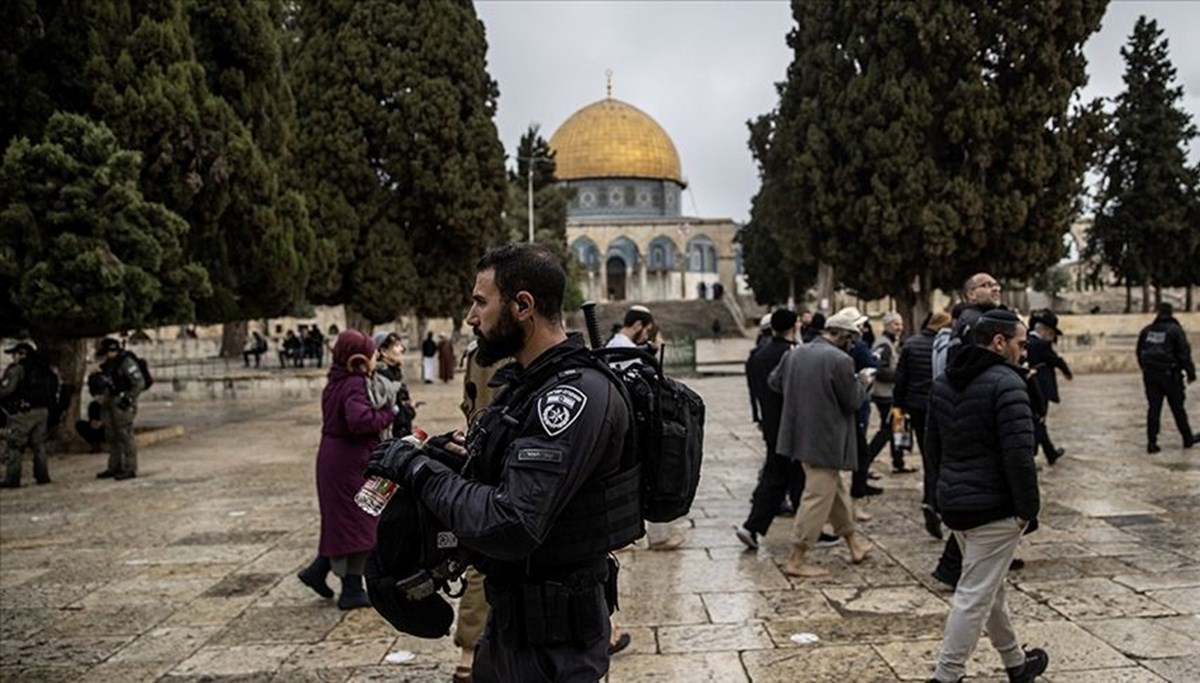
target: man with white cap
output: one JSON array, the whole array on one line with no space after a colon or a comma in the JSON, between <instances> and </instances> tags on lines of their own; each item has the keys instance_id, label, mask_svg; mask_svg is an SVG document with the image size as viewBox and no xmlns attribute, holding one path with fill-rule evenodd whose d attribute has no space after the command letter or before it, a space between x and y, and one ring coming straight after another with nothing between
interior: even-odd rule
<instances>
[{"instance_id":1,"label":"man with white cap","mask_svg":"<svg viewBox=\"0 0 1200 683\"><path fill-rule=\"evenodd\" d=\"M828 575L826 570L806 562L805 556L815 545L826 520L832 525L835 535L844 539L849 547L852 563L862 563L870 552L866 540L855 529L852 503L843 473L857 468L857 440L855 415L871 382L869 371L856 375L848 350L866 318L854 307L841 310L826 320L824 328L813 342L790 350L771 374L768 385L783 394L783 408L777 445L778 453L801 462L805 473L806 485L793 528L793 551L784 568L786 575L809 578Z\"/></svg>"}]
</instances>

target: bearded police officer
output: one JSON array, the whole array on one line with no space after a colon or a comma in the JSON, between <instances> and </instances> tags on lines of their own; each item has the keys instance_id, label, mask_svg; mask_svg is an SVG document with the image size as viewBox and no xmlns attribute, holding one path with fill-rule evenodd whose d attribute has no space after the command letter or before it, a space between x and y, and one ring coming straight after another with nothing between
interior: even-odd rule
<instances>
[{"instance_id":1,"label":"bearded police officer","mask_svg":"<svg viewBox=\"0 0 1200 683\"><path fill-rule=\"evenodd\" d=\"M119 341L113 338L104 338L97 349L96 357L101 360L100 371L106 379L107 390L100 398L102 419L110 447L110 453L107 468L97 474L97 478L129 479L137 476L137 453L133 424L136 416L138 395L146 388L146 383L137 361L131 354L123 350Z\"/></svg>"},{"instance_id":2,"label":"bearded police officer","mask_svg":"<svg viewBox=\"0 0 1200 683\"><path fill-rule=\"evenodd\" d=\"M406 485L476 556L474 561L487 576L488 624L475 652L473 681L598 681L608 672L609 616L615 601L615 565L610 565L607 552L631 541L643 531L635 477L629 480L626 458L637 457L626 444L631 424L630 409L620 388L592 362L580 336L565 334L560 316L566 273L551 251L539 245L515 244L493 250L480 259L468 321L478 338L477 360L483 365L511 356L515 362L499 371L491 385L500 387L491 404L474 424L466 442L470 460L461 476L402 442L378 448L367 470Z\"/></svg>"},{"instance_id":3,"label":"bearded police officer","mask_svg":"<svg viewBox=\"0 0 1200 683\"><path fill-rule=\"evenodd\" d=\"M52 372L30 343L21 342L5 351L14 358L0 381L0 403L8 417L5 436L7 451L6 477L0 484L0 488L16 488L20 486L23 456L26 449L32 452L34 477L38 484L50 484L46 446L50 401L51 396L34 385L45 380L35 375Z\"/></svg>"}]
</instances>

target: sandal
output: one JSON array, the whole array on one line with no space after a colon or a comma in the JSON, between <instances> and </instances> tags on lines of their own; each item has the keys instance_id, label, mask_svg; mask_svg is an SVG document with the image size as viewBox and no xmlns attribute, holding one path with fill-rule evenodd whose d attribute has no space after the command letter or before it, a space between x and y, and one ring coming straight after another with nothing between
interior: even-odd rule
<instances>
[{"instance_id":1,"label":"sandal","mask_svg":"<svg viewBox=\"0 0 1200 683\"><path fill-rule=\"evenodd\" d=\"M610 655L614 655L626 649L630 645L631 637L627 632L620 632L615 641L610 641L608 651Z\"/></svg>"},{"instance_id":2,"label":"sandal","mask_svg":"<svg viewBox=\"0 0 1200 683\"><path fill-rule=\"evenodd\" d=\"M452 683L471 683L472 668L461 664L456 666L456 668L452 678Z\"/></svg>"}]
</instances>

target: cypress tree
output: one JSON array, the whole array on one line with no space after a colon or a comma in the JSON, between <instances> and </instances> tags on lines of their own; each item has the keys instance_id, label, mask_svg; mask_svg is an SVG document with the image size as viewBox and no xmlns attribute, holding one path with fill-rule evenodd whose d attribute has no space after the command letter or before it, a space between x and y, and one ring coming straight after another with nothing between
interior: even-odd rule
<instances>
[{"instance_id":1,"label":"cypress tree","mask_svg":"<svg viewBox=\"0 0 1200 683\"><path fill-rule=\"evenodd\" d=\"M1196 170L1186 167L1186 147L1197 131L1188 114L1180 106L1184 88L1175 84L1176 71L1168 56L1168 43L1155 21L1140 16L1127 45L1120 50L1126 62L1125 89L1118 97L1111 130L1111 143L1101 166L1104 174L1094 225L1090 232L1087 253L1109 267L1127 285L1153 286L1159 296L1161 286L1186 286L1196 283L1197 229L1195 219ZM1143 295L1143 311L1149 311L1150 298ZM1132 301L1127 297L1127 312Z\"/></svg>"},{"instance_id":2,"label":"cypress tree","mask_svg":"<svg viewBox=\"0 0 1200 683\"><path fill-rule=\"evenodd\" d=\"M80 115L59 113L50 118L39 143L20 136L8 146L0 171L0 296L0 335L17 336L29 332L74 387L81 386L88 355L84 339L114 330L193 320L196 302L212 293L205 270L185 253L184 244L188 227L183 219L159 203L146 201L138 186L141 153L121 148L111 130ZM78 401L74 402L68 417L78 416Z\"/></svg>"},{"instance_id":3,"label":"cypress tree","mask_svg":"<svg viewBox=\"0 0 1200 683\"><path fill-rule=\"evenodd\" d=\"M1082 44L1098 27L1107 0L1066 0L1056 3L938 1L917 4L892 0L876 3L812 3L795 0L792 9L797 25L787 39L795 54L780 94L762 190L788 219L765 222L785 253L798 262L814 257L833 266L841 283L860 291L892 294L916 319L925 314L933 287L954 288L969 273L983 268L1003 278L1025 278L1056 262L1101 122L1097 103L1071 110L1070 99L1086 81Z\"/></svg>"},{"instance_id":4,"label":"cypress tree","mask_svg":"<svg viewBox=\"0 0 1200 683\"><path fill-rule=\"evenodd\" d=\"M365 319L359 325L388 321L405 311L423 317L456 315L465 307L474 278L474 263L484 250L504 237L502 214L506 193L502 150L493 121L499 91L486 72L484 30L470 3L453 0L369 0L361 2L304 3L298 12L294 79L300 127L299 156L318 236L332 247L336 256L317 274L310 289L316 302L343 303Z\"/></svg>"}]
</instances>

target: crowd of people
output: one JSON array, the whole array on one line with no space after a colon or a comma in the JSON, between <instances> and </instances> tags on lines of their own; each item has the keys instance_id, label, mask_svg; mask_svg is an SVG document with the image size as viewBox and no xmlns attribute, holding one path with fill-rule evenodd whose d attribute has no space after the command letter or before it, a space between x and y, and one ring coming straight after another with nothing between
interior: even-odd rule
<instances>
[{"instance_id":1,"label":"crowd of people","mask_svg":"<svg viewBox=\"0 0 1200 683\"><path fill-rule=\"evenodd\" d=\"M1036 530L1040 502L1035 454L1040 449L1051 467L1067 453L1052 441L1046 421L1050 404L1059 402L1058 374L1072 381L1072 370L1054 348L1061 331L1054 311L1036 311L1025 321L1001 304L1001 284L988 273L977 273L964 283L961 302L925 317L915 334L905 339L903 318L892 312L882 316L883 333L873 341L867 317L851 306L826 318L781 308L764 317L760 337L745 366L753 420L761 429L766 449L749 514L734 534L750 550L756 550L775 517L795 511L791 553L782 571L798 578L824 577L830 572L810 560L810 552L821 544L846 544L852 564L863 563L871 549L854 525L871 517L856 508L855 500L884 492L869 483L871 462L888 446L893 474L903 475L919 471L905 462L905 451L919 449L923 474L922 510L927 533L947 542L932 575L955 591L932 681L959 682L984 630L1004 663L1010 681L1032 681L1045 671L1050 657L1043 649L1021 649L1003 594L1005 573L1024 565L1015 556L1021 536ZM1185 449L1200 442L1190 428L1183 405L1184 381L1193 382L1196 375L1187 339L1169 304L1159 304L1155 321L1140 333L1136 352L1147 396L1147 452L1158 453L1159 419L1164 399L1170 405ZM871 403L879 414L879 430L867 441Z\"/></svg>"}]
</instances>

